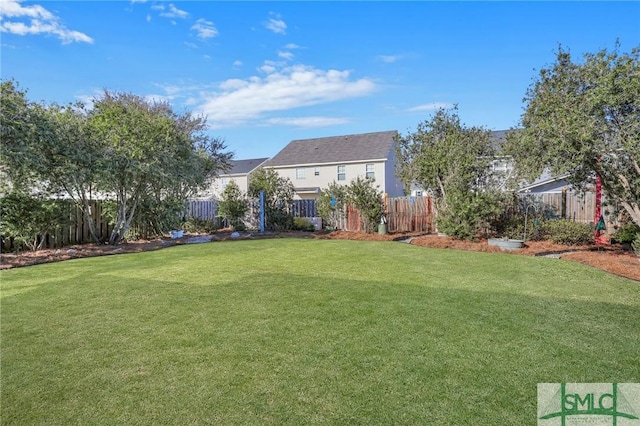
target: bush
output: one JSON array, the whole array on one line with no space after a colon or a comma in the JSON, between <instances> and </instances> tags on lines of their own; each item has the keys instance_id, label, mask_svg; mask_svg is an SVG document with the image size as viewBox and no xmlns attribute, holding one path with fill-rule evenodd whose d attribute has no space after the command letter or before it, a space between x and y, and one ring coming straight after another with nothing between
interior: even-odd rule
<instances>
[{"instance_id":1,"label":"bush","mask_svg":"<svg viewBox=\"0 0 640 426\"><path fill-rule=\"evenodd\" d=\"M42 248L47 234L54 236L57 229L69 224L69 217L65 215L64 203L60 201L34 197L18 192L11 192L0 199L0 227L5 237L13 237L17 246L23 245L34 251Z\"/></svg>"},{"instance_id":2,"label":"bush","mask_svg":"<svg viewBox=\"0 0 640 426\"><path fill-rule=\"evenodd\" d=\"M311 222L304 218L301 218L297 217L293 219L293 230L304 231L315 231L315 227L314 226Z\"/></svg>"},{"instance_id":3,"label":"bush","mask_svg":"<svg viewBox=\"0 0 640 426\"><path fill-rule=\"evenodd\" d=\"M215 220L207 220L194 217L189 217L183 226L184 230L190 233L210 233L218 229L217 225Z\"/></svg>"},{"instance_id":4,"label":"bush","mask_svg":"<svg viewBox=\"0 0 640 426\"><path fill-rule=\"evenodd\" d=\"M489 192L453 191L448 194L445 208L441 208L438 212L437 223L438 230L457 239L462 239L473 240L485 229L489 226L490 217L493 217L501 211L502 205L501 195L495 192Z\"/></svg>"},{"instance_id":5,"label":"bush","mask_svg":"<svg viewBox=\"0 0 640 426\"><path fill-rule=\"evenodd\" d=\"M615 240L620 243L624 243L628 244L634 241L638 233L640 233L640 226L636 225L632 223L624 224L618 228L614 235Z\"/></svg>"},{"instance_id":6,"label":"bush","mask_svg":"<svg viewBox=\"0 0 640 426\"><path fill-rule=\"evenodd\" d=\"M632 248L635 254L640 258L640 232L638 233L637 233L633 242L632 243Z\"/></svg>"},{"instance_id":7,"label":"bush","mask_svg":"<svg viewBox=\"0 0 640 426\"><path fill-rule=\"evenodd\" d=\"M273 231L290 231L293 227L293 216L289 213L283 210L270 208L269 206L265 206L265 227Z\"/></svg>"},{"instance_id":8,"label":"bush","mask_svg":"<svg viewBox=\"0 0 640 426\"><path fill-rule=\"evenodd\" d=\"M558 220L550 220L545 223L543 230L549 240L557 244L572 245L577 245L590 244L594 242L593 228L591 224L576 222L565 219Z\"/></svg>"},{"instance_id":9,"label":"bush","mask_svg":"<svg viewBox=\"0 0 640 426\"><path fill-rule=\"evenodd\" d=\"M510 239L522 239L524 235L524 231L525 213L520 213L514 214L510 213L506 213L499 216L495 219L491 221L491 228L494 234L499 237L506 237ZM546 238L544 227L545 219L541 217L535 217L528 214L527 222L526 239L530 241L539 241Z\"/></svg>"}]
</instances>

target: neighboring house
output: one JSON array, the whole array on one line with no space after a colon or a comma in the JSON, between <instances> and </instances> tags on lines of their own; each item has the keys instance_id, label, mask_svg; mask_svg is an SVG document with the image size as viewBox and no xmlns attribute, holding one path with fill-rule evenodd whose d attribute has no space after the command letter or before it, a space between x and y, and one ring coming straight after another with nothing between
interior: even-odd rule
<instances>
[{"instance_id":1,"label":"neighboring house","mask_svg":"<svg viewBox=\"0 0 640 426\"><path fill-rule=\"evenodd\" d=\"M255 158L257 159L235 160L231 161L231 166L230 170L217 176L208 190L198 194L200 199L210 199L219 200L227 184L232 181L235 181L241 191L246 194L248 189L249 179L250 174L266 162L269 158Z\"/></svg>"},{"instance_id":2,"label":"neighboring house","mask_svg":"<svg viewBox=\"0 0 640 426\"><path fill-rule=\"evenodd\" d=\"M567 174L559 176L553 176L547 169L541 175L532 182L528 183L524 183L518 188L518 192L523 193L545 194L546 193L560 193L564 190L571 189L571 185L567 182ZM498 155L492 162L492 167L495 174L504 178L503 189L506 189L506 181L510 176L513 169L513 162L511 156L502 156ZM499 153L509 131L507 130L502 130L498 131L492 131L490 137L491 142L495 149Z\"/></svg>"},{"instance_id":3,"label":"neighboring house","mask_svg":"<svg viewBox=\"0 0 640 426\"><path fill-rule=\"evenodd\" d=\"M490 143L498 154L491 162L491 167L493 172L498 179L498 187L502 190L507 190L507 180L510 178L513 171L513 162L510 156L500 155L500 151L503 144L509 131L507 130L490 131ZM544 171L541 176L530 183L523 183L518 189L518 193L549 194L562 193L563 190L570 190L571 186L566 179L569 175L552 176L549 171ZM423 196L428 194L430 191L414 183L411 186L411 196Z\"/></svg>"},{"instance_id":4,"label":"neighboring house","mask_svg":"<svg viewBox=\"0 0 640 426\"><path fill-rule=\"evenodd\" d=\"M336 136L292 141L275 156L264 164L264 168L272 168L282 177L289 178L294 185L297 199L316 199L321 191L333 182L340 184L347 185L358 176L363 177L368 176L375 179L375 183L381 191L392 197L403 196L403 185L395 176L396 157L394 148L397 131L378 132Z\"/></svg>"}]
</instances>

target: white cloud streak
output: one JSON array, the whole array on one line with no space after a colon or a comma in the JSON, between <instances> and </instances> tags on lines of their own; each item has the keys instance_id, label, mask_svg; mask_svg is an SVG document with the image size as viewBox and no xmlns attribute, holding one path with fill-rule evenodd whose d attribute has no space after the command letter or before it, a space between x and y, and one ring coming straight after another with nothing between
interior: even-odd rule
<instances>
[{"instance_id":1,"label":"white cloud streak","mask_svg":"<svg viewBox=\"0 0 640 426\"><path fill-rule=\"evenodd\" d=\"M264 24L266 28L273 32L277 34L286 34L287 24L282 20L280 15L272 12L271 11L269 20Z\"/></svg>"},{"instance_id":2,"label":"white cloud streak","mask_svg":"<svg viewBox=\"0 0 640 426\"><path fill-rule=\"evenodd\" d=\"M53 35L58 37L65 44L76 42L93 43L94 40L89 36L81 32L67 29L59 18L40 5L35 5L23 6L18 0L0 0L0 32L4 32L22 36L29 35Z\"/></svg>"},{"instance_id":3,"label":"white cloud streak","mask_svg":"<svg viewBox=\"0 0 640 426\"><path fill-rule=\"evenodd\" d=\"M402 56L398 55L379 55L375 58L379 61L386 63L392 63L396 62L402 58Z\"/></svg>"},{"instance_id":4,"label":"white cloud streak","mask_svg":"<svg viewBox=\"0 0 640 426\"><path fill-rule=\"evenodd\" d=\"M271 125L280 125L291 126L301 128L311 128L326 127L345 124L350 122L350 119L332 117L311 116L307 117L297 117L289 118L285 117L281 118L273 118L265 120L265 123Z\"/></svg>"},{"instance_id":5,"label":"white cloud streak","mask_svg":"<svg viewBox=\"0 0 640 426\"><path fill-rule=\"evenodd\" d=\"M272 112L289 110L301 107L329 103L341 100L366 96L372 93L377 88L371 80L365 78L354 80L350 79L350 71L322 70L310 66L298 65L279 69L273 67L266 77L253 76L246 79L230 79L219 84L215 92L205 95L197 110L209 117L209 122L216 128L237 126L252 120L260 120Z\"/></svg>"},{"instance_id":6,"label":"white cloud streak","mask_svg":"<svg viewBox=\"0 0 640 426\"><path fill-rule=\"evenodd\" d=\"M196 23L190 28L196 31L198 37L202 39L206 39L215 37L218 35L218 31L214 26L213 22L201 18L196 21Z\"/></svg>"},{"instance_id":7,"label":"white cloud streak","mask_svg":"<svg viewBox=\"0 0 640 426\"><path fill-rule=\"evenodd\" d=\"M295 55L291 52L287 51L279 51L278 53L278 57L289 61L293 59Z\"/></svg>"},{"instance_id":8,"label":"white cloud streak","mask_svg":"<svg viewBox=\"0 0 640 426\"><path fill-rule=\"evenodd\" d=\"M432 111L440 109L445 109L450 108L453 106L452 104L439 102L433 102L435 103L431 103L419 105L408 109L405 111L409 112Z\"/></svg>"},{"instance_id":9,"label":"white cloud streak","mask_svg":"<svg viewBox=\"0 0 640 426\"><path fill-rule=\"evenodd\" d=\"M178 9L174 4L170 3L166 8L164 4L158 4L151 6L152 9L160 12L159 15L166 18L176 18L185 19L189 16L188 12Z\"/></svg>"}]
</instances>

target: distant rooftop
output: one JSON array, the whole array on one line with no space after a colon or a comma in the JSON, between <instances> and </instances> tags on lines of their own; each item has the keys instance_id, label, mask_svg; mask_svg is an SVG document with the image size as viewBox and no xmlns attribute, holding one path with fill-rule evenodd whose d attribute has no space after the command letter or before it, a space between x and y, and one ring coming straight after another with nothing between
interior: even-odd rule
<instances>
[{"instance_id":1,"label":"distant rooftop","mask_svg":"<svg viewBox=\"0 0 640 426\"><path fill-rule=\"evenodd\" d=\"M257 159L233 160L231 162L231 168L228 172L223 174L229 175L240 174L245 174L249 173L258 167L269 158L255 158Z\"/></svg>"},{"instance_id":2,"label":"distant rooftop","mask_svg":"<svg viewBox=\"0 0 640 426\"><path fill-rule=\"evenodd\" d=\"M293 140L265 165L271 167L304 164L316 164L371 160L388 158L392 148L397 130L357 134L298 140Z\"/></svg>"}]
</instances>

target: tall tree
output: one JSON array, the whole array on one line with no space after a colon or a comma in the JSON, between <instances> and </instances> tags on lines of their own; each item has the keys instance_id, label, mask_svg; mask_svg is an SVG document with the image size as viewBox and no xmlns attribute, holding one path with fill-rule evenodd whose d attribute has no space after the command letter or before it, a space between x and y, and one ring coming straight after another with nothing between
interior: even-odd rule
<instances>
[{"instance_id":1,"label":"tall tree","mask_svg":"<svg viewBox=\"0 0 640 426\"><path fill-rule=\"evenodd\" d=\"M117 203L114 228L109 241L114 245L124 237L134 218L139 205L144 199L161 200L170 203L187 198L191 192L202 186L219 171L227 168L232 154L224 152L224 142L205 135L206 119L186 113L181 115L174 112L169 104L149 101L139 96L128 93L106 91L103 97L94 101L94 107L88 118L93 132L104 144L107 158L99 179L100 188L106 192L114 195Z\"/></svg>"},{"instance_id":2,"label":"tall tree","mask_svg":"<svg viewBox=\"0 0 640 426\"><path fill-rule=\"evenodd\" d=\"M640 47L633 48L630 53L619 53L619 43L615 48L611 53L605 49L595 53L587 53L581 62L574 61L569 51L559 48L554 64L541 70L537 78L528 89L524 99L526 106L519 129L511 134L504 148L505 153L513 156L518 177L532 182L545 168L557 175L568 174L568 181L582 190L599 177L606 195L628 214L632 221L640 226Z\"/></svg>"},{"instance_id":3,"label":"tall tree","mask_svg":"<svg viewBox=\"0 0 640 426\"><path fill-rule=\"evenodd\" d=\"M413 182L433 193L438 214L437 223L439 230L460 238L473 238L478 230L496 210L498 194L494 189L494 177L490 166L494 156L494 149L490 142L490 132L480 127L468 127L462 124L459 118L457 106L449 110L439 109L431 119L419 123L416 131L405 136L398 136L396 148L398 163L397 174L407 189Z\"/></svg>"},{"instance_id":4,"label":"tall tree","mask_svg":"<svg viewBox=\"0 0 640 426\"><path fill-rule=\"evenodd\" d=\"M22 90L14 80L5 80L0 83L0 172L2 176L0 192L21 190L29 192L38 179L33 166L40 155L38 145L42 135L47 133L49 128L43 114L44 108L40 105L28 100L26 90Z\"/></svg>"}]
</instances>

